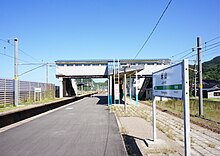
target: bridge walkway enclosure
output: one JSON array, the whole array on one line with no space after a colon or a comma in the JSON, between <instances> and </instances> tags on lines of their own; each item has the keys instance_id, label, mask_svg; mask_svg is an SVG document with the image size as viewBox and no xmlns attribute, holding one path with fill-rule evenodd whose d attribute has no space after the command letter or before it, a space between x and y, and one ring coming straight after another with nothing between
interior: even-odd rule
<instances>
[{"instance_id":1,"label":"bridge walkway enclosure","mask_svg":"<svg viewBox=\"0 0 220 156\"><path fill-rule=\"evenodd\" d=\"M0 155L4 156L70 156L74 155L81 156L88 156L86 155L95 156L99 155L108 156L112 155L119 156L123 156L127 155L122 139L120 135L115 116L109 112L107 104L107 96L97 95L93 97L86 98L69 104L64 107L33 120L8 130L0 133Z\"/></svg>"},{"instance_id":2,"label":"bridge walkway enclosure","mask_svg":"<svg viewBox=\"0 0 220 156\"><path fill-rule=\"evenodd\" d=\"M76 80L86 78L108 78L108 98L109 96L108 103L111 104L116 102L119 103L123 102L122 101L123 94L130 95L130 98L135 97L141 99L151 99L152 89L152 73L167 67L171 64L171 60L167 59L142 59L130 60L126 59L118 60L106 60L103 59L99 60L59 60L55 61L56 65L56 76L59 80L60 84L60 97L67 96L71 96L79 93L77 86ZM124 88L125 80L126 82L126 94Z\"/></svg>"}]
</instances>

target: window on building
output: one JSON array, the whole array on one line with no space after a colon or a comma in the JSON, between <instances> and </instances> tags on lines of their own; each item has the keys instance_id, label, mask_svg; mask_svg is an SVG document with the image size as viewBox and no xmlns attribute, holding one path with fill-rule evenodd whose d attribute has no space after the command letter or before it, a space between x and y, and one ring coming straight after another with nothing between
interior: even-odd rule
<instances>
[{"instance_id":1,"label":"window on building","mask_svg":"<svg viewBox=\"0 0 220 156\"><path fill-rule=\"evenodd\" d=\"M67 66L73 66L73 64L67 64Z\"/></svg>"},{"instance_id":2,"label":"window on building","mask_svg":"<svg viewBox=\"0 0 220 156\"><path fill-rule=\"evenodd\" d=\"M101 66L107 66L107 64L101 64Z\"/></svg>"},{"instance_id":3,"label":"window on building","mask_svg":"<svg viewBox=\"0 0 220 156\"><path fill-rule=\"evenodd\" d=\"M64 66L64 64L57 64L57 66Z\"/></svg>"},{"instance_id":4,"label":"window on building","mask_svg":"<svg viewBox=\"0 0 220 156\"><path fill-rule=\"evenodd\" d=\"M220 92L214 92L214 96L220 96Z\"/></svg>"}]
</instances>

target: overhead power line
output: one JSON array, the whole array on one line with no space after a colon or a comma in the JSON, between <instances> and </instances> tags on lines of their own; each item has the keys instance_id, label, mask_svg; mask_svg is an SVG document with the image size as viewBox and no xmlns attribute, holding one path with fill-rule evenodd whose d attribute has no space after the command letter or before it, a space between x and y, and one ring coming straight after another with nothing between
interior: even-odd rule
<instances>
[{"instance_id":1,"label":"overhead power line","mask_svg":"<svg viewBox=\"0 0 220 156\"><path fill-rule=\"evenodd\" d=\"M21 76L32 71L44 66L48 64L44 64L39 66L38 66L23 73L22 73L19 75L17 76Z\"/></svg>"},{"instance_id":2,"label":"overhead power line","mask_svg":"<svg viewBox=\"0 0 220 156\"><path fill-rule=\"evenodd\" d=\"M8 43L6 40L2 39L0 39L0 41L2 41Z\"/></svg>"},{"instance_id":3,"label":"overhead power line","mask_svg":"<svg viewBox=\"0 0 220 156\"><path fill-rule=\"evenodd\" d=\"M172 56L170 57L172 58L179 55L184 54L187 52L192 50L192 48L190 48L188 49L183 51Z\"/></svg>"},{"instance_id":4,"label":"overhead power line","mask_svg":"<svg viewBox=\"0 0 220 156\"><path fill-rule=\"evenodd\" d=\"M217 39L220 39L220 36L218 36L210 40L203 43L202 44L202 45L213 41Z\"/></svg>"},{"instance_id":5,"label":"overhead power line","mask_svg":"<svg viewBox=\"0 0 220 156\"><path fill-rule=\"evenodd\" d=\"M6 57L14 59L15 57L8 55L4 53L1 53L0 51L0 55L6 56ZM20 59L17 60L27 63L27 61Z\"/></svg>"},{"instance_id":6,"label":"overhead power line","mask_svg":"<svg viewBox=\"0 0 220 156\"><path fill-rule=\"evenodd\" d=\"M220 44L217 45L203 51L203 53L215 48L220 46Z\"/></svg>"},{"instance_id":7,"label":"overhead power line","mask_svg":"<svg viewBox=\"0 0 220 156\"><path fill-rule=\"evenodd\" d=\"M40 62L40 61L29 54L23 50L19 48L18 49L19 51L23 53L30 58L38 62ZM9 45L14 46L14 44L12 44L8 39L7 41L3 39L0 39L0 41L2 41L9 44Z\"/></svg>"},{"instance_id":8,"label":"overhead power line","mask_svg":"<svg viewBox=\"0 0 220 156\"><path fill-rule=\"evenodd\" d=\"M184 59L184 58L194 52L194 49L192 49L192 51L188 53L179 59L180 60Z\"/></svg>"},{"instance_id":9,"label":"overhead power line","mask_svg":"<svg viewBox=\"0 0 220 156\"><path fill-rule=\"evenodd\" d=\"M24 51L19 48L18 50L25 54L27 56L38 62L40 61L38 60Z\"/></svg>"},{"instance_id":10,"label":"overhead power line","mask_svg":"<svg viewBox=\"0 0 220 156\"><path fill-rule=\"evenodd\" d=\"M160 17L153 29L148 37L145 41L141 48L140 49L137 53L135 57L133 58L136 59L139 54L145 46L153 34L160 22L165 13L169 7L172 1L173 0L170 0L163 12Z\"/></svg>"},{"instance_id":11,"label":"overhead power line","mask_svg":"<svg viewBox=\"0 0 220 156\"><path fill-rule=\"evenodd\" d=\"M217 48L217 49L210 51L207 53L203 54L203 56L211 55L212 54L219 53L220 49L220 48Z\"/></svg>"},{"instance_id":12,"label":"overhead power line","mask_svg":"<svg viewBox=\"0 0 220 156\"><path fill-rule=\"evenodd\" d=\"M211 50L220 46L220 45L215 45L217 46L214 46L208 49L201 52L202 54L206 53ZM186 59L196 56L198 54L193 54L195 55L192 55L188 57L186 57Z\"/></svg>"},{"instance_id":13,"label":"overhead power line","mask_svg":"<svg viewBox=\"0 0 220 156\"><path fill-rule=\"evenodd\" d=\"M214 43L206 45L207 43L210 43L218 39L220 39L220 36L218 36L214 38L202 43L201 45L205 45L202 49L204 49L202 52L203 53L207 51L215 48L219 46L220 42L218 41ZM185 58L185 59L190 58L197 55L198 54L196 54L189 56L187 56L194 52L197 47L195 45L195 47L187 49L188 50L183 51L172 56L170 57L172 58L174 57L182 54L182 55L186 53L187 52L188 52L187 54L181 57L176 61L173 62L178 62ZM210 47L211 48L207 49L206 48Z\"/></svg>"},{"instance_id":14,"label":"overhead power line","mask_svg":"<svg viewBox=\"0 0 220 156\"><path fill-rule=\"evenodd\" d=\"M216 42L214 43L209 45L205 45L205 48L207 48L214 45L219 44L220 44L220 42Z\"/></svg>"}]
</instances>

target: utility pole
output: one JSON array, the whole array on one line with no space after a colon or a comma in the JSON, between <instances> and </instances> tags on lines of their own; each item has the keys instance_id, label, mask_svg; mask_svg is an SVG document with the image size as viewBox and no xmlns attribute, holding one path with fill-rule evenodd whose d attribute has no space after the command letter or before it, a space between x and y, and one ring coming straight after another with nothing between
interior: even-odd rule
<instances>
[{"instance_id":1,"label":"utility pole","mask_svg":"<svg viewBox=\"0 0 220 156\"><path fill-rule=\"evenodd\" d=\"M197 37L197 46L198 62L198 68L199 84L199 115L200 117L203 116L203 91L202 76L202 57L201 52L202 46L201 37Z\"/></svg>"},{"instance_id":2,"label":"utility pole","mask_svg":"<svg viewBox=\"0 0 220 156\"><path fill-rule=\"evenodd\" d=\"M14 40L14 105L17 106L18 106L18 99L19 101L18 97L19 99L18 94L18 40L16 37Z\"/></svg>"},{"instance_id":3,"label":"utility pole","mask_svg":"<svg viewBox=\"0 0 220 156\"><path fill-rule=\"evenodd\" d=\"M194 96L195 98L197 94L195 93L197 93L196 80L197 71L196 68L196 60L194 60Z\"/></svg>"}]
</instances>

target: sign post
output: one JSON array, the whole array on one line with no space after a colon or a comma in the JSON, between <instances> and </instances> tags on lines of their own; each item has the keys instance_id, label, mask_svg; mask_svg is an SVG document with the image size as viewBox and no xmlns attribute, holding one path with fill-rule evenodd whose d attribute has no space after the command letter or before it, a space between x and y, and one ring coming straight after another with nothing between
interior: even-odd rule
<instances>
[{"instance_id":1,"label":"sign post","mask_svg":"<svg viewBox=\"0 0 220 156\"><path fill-rule=\"evenodd\" d=\"M182 99L184 104L184 137L185 151L185 155L188 156L190 155L190 126L189 97L189 81L188 60L183 60L182 62L169 67L153 73L153 101L152 106L153 126L153 139L155 142L156 138L156 102L155 97L166 97L171 98Z\"/></svg>"},{"instance_id":2,"label":"sign post","mask_svg":"<svg viewBox=\"0 0 220 156\"><path fill-rule=\"evenodd\" d=\"M42 92L41 88L34 88L34 101L38 100L37 99L37 94L39 94L39 99L41 102L41 92Z\"/></svg>"}]
</instances>

